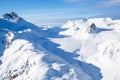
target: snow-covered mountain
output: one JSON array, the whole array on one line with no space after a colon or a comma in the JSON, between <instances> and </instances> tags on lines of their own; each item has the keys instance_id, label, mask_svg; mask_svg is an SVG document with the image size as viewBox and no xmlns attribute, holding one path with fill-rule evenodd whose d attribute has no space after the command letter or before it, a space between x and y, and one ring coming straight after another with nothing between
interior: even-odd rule
<instances>
[{"instance_id":1,"label":"snow-covered mountain","mask_svg":"<svg viewBox=\"0 0 120 80\"><path fill-rule=\"evenodd\" d=\"M119 44L117 43L117 38L116 40L116 41L109 40L109 42L105 42L101 44L102 45L96 43L102 43L100 42L106 41L106 40L106 36L112 34L113 35L107 37L109 39L111 39L111 37L116 38L118 37L119 33L115 29L114 32L112 27L112 30L108 27L107 31L103 29L104 31L105 32L101 33L102 29L100 32L98 26L96 23L89 26L86 32L85 37L83 40L79 30L81 30L85 24L84 22L81 21L76 21L78 22L74 24L74 22L69 22L64 25L66 27L70 29L67 29L56 27L45 30L43 28L39 28L39 27L26 21L22 18L18 16L15 12L10 12L12 13L7 13L3 15L0 19L0 57L1 55L0 61L1 59L0 68L0 80L98 80L102 79L102 75L100 71L101 67L103 72L104 68L98 65L100 61L99 60L101 56L100 54L102 51L100 52L99 49L96 49L96 53L92 53L92 52L89 48L87 52L87 48L91 47L89 46L92 45L92 50L98 45L102 47L105 43L106 46L113 42L118 44L111 45L112 46L110 47L105 48L106 50L104 54L105 58L108 57L109 52L111 48L113 49L113 51L119 48ZM59 44L55 44L57 43L50 41L54 39L54 40L58 39ZM97 67L92 64L87 62L92 62L99 67ZM105 34L102 39L100 36L105 33ZM117 24L112 23L114 24L108 24L111 25L119 25L116 23ZM116 53L117 58L118 57L119 53L120 52ZM61 49L57 47L61 44ZM82 57L81 60L80 60L76 58ZM80 61L84 59L86 62ZM64 35L59 35L59 33L62 34L66 34ZM70 37L65 36L70 34ZM61 43L65 42L65 44L64 45ZM118 34L115 36L113 36L114 34ZM105 45L102 49L103 50L104 50ZM115 49L113 48L111 47L117 47ZM81 24L81 22L84 24L80 25L79 24ZM95 60L97 57L98 61ZM76 27L77 23L79 26L77 26ZM100 41L96 40L100 39ZM88 55L86 55L87 53L88 51ZM82 53L86 52L85 54ZM72 50L69 49L72 48ZM65 47L62 46L67 46ZM102 58L101 61L103 60Z\"/></svg>"},{"instance_id":2,"label":"snow-covered mountain","mask_svg":"<svg viewBox=\"0 0 120 80\"><path fill-rule=\"evenodd\" d=\"M77 59L84 62L91 63L100 68L103 76L104 77L100 80L120 80L120 20L113 20L110 18L92 18L94 19L82 20L83 19L78 20L68 21L68 22L64 24L62 28L66 28L68 30L62 31L58 34L60 35L64 35L68 37L60 38L52 39L51 37L51 41L52 41L60 45L58 48L62 49L68 52L79 54L80 56L75 59Z\"/></svg>"}]
</instances>

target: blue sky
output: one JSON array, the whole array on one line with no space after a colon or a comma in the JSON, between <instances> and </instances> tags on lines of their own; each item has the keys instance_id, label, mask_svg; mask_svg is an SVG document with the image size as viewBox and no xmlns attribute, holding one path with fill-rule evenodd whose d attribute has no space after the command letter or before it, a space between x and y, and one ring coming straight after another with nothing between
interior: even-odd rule
<instances>
[{"instance_id":1,"label":"blue sky","mask_svg":"<svg viewBox=\"0 0 120 80\"><path fill-rule=\"evenodd\" d=\"M60 23L60 24L68 20L69 19L83 18L98 17L105 17L120 18L120 0L0 0L0 13L1 15L7 12L9 12L13 11L17 13L21 16L29 21L39 24L43 24L56 23Z\"/></svg>"}]
</instances>

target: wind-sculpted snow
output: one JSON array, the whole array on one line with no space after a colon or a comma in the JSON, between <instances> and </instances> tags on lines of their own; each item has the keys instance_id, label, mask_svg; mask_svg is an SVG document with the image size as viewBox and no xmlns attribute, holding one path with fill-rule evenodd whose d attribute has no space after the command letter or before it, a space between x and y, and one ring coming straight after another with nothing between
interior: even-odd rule
<instances>
[{"instance_id":1,"label":"wind-sculpted snow","mask_svg":"<svg viewBox=\"0 0 120 80\"><path fill-rule=\"evenodd\" d=\"M11 23L11 18L7 19L2 18L1 20L0 18L0 33L4 35L2 35L0 35L0 39L2 39L0 44L0 54L2 55L1 57L0 74L0 80L99 80L103 77L102 76L100 72L100 69L92 64L89 64L76 59L78 56L79 58L79 54L75 54L74 52L67 52L57 47L60 45L53 42L51 42L50 38L56 39L57 38L65 38L67 37L63 35L59 35L59 32L64 31L67 29L62 29L58 27L52 28L46 29L48 30L43 30L43 29L36 26L28 22L23 19L12 22ZM8 40L9 38L10 40L9 45L7 44ZM14 36L9 36L8 34L13 35ZM7 33L7 36L4 36L6 35ZM2 42L3 39L4 42Z\"/></svg>"},{"instance_id":2,"label":"wind-sculpted snow","mask_svg":"<svg viewBox=\"0 0 120 80\"><path fill-rule=\"evenodd\" d=\"M68 21L68 22L64 24L62 28L64 29L68 28L66 29L68 30L62 31L58 34L63 35L68 37L61 38L57 38L55 39L51 38L50 40L55 43L59 44L58 48L62 49L65 51L78 54L80 56L75 59L86 62L91 63L97 66L101 69L101 72L103 76L102 80L119 80L120 78L120 59L119 61L120 57L120 20L113 20L109 18L92 18L94 19L89 19L85 21L81 20Z\"/></svg>"}]
</instances>

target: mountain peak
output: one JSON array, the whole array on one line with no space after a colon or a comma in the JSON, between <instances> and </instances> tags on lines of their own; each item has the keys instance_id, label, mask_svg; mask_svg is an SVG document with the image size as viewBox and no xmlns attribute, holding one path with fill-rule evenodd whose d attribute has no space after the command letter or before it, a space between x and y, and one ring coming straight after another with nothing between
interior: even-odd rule
<instances>
[{"instance_id":1,"label":"mountain peak","mask_svg":"<svg viewBox=\"0 0 120 80\"><path fill-rule=\"evenodd\" d=\"M90 33L94 33L95 32L97 27L96 26L93 22L87 29L88 32Z\"/></svg>"},{"instance_id":2,"label":"mountain peak","mask_svg":"<svg viewBox=\"0 0 120 80\"><path fill-rule=\"evenodd\" d=\"M20 18L17 13L13 12L9 12L11 13L7 13L3 14L2 18L5 19L9 20L13 20L18 21Z\"/></svg>"},{"instance_id":3,"label":"mountain peak","mask_svg":"<svg viewBox=\"0 0 120 80\"><path fill-rule=\"evenodd\" d=\"M91 29L95 30L96 28L96 26L93 22L90 27Z\"/></svg>"}]
</instances>

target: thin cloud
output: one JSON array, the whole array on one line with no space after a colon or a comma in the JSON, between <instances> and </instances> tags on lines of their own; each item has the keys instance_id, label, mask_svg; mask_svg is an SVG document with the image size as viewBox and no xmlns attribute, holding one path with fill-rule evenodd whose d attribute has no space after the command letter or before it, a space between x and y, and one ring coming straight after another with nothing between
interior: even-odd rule
<instances>
[{"instance_id":1,"label":"thin cloud","mask_svg":"<svg viewBox=\"0 0 120 80\"><path fill-rule=\"evenodd\" d=\"M71 3L84 4L85 5L90 3L91 4L91 3L95 5L92 5L94 7L99 6L103 7L101 6L106 7L116 6L120 5L120 0L99 0L101 1L91 0L92 1L88 0L62 0L65 2Z\"/></svg>"},{"instance_id":2,"label":"thin cloud","mask_svg":"<svg viewBox=\"0 0 120 80\"><path fill-rule=\"evenodd\" d=\"M110 7L116 5L120 5L120 0L106 0L108 1L103 1L102 4L106 7Z\"/></svg>"},{"instance_id":3,"label":"thin cloud","mask_svg":"<svg viewBox=\"0 0 120 80\"><path fill-rule=\"evenodd\" d=\"M84 1L82 0L63 0L66 2L72 3Z\"/></svg>"}]
</instances>

